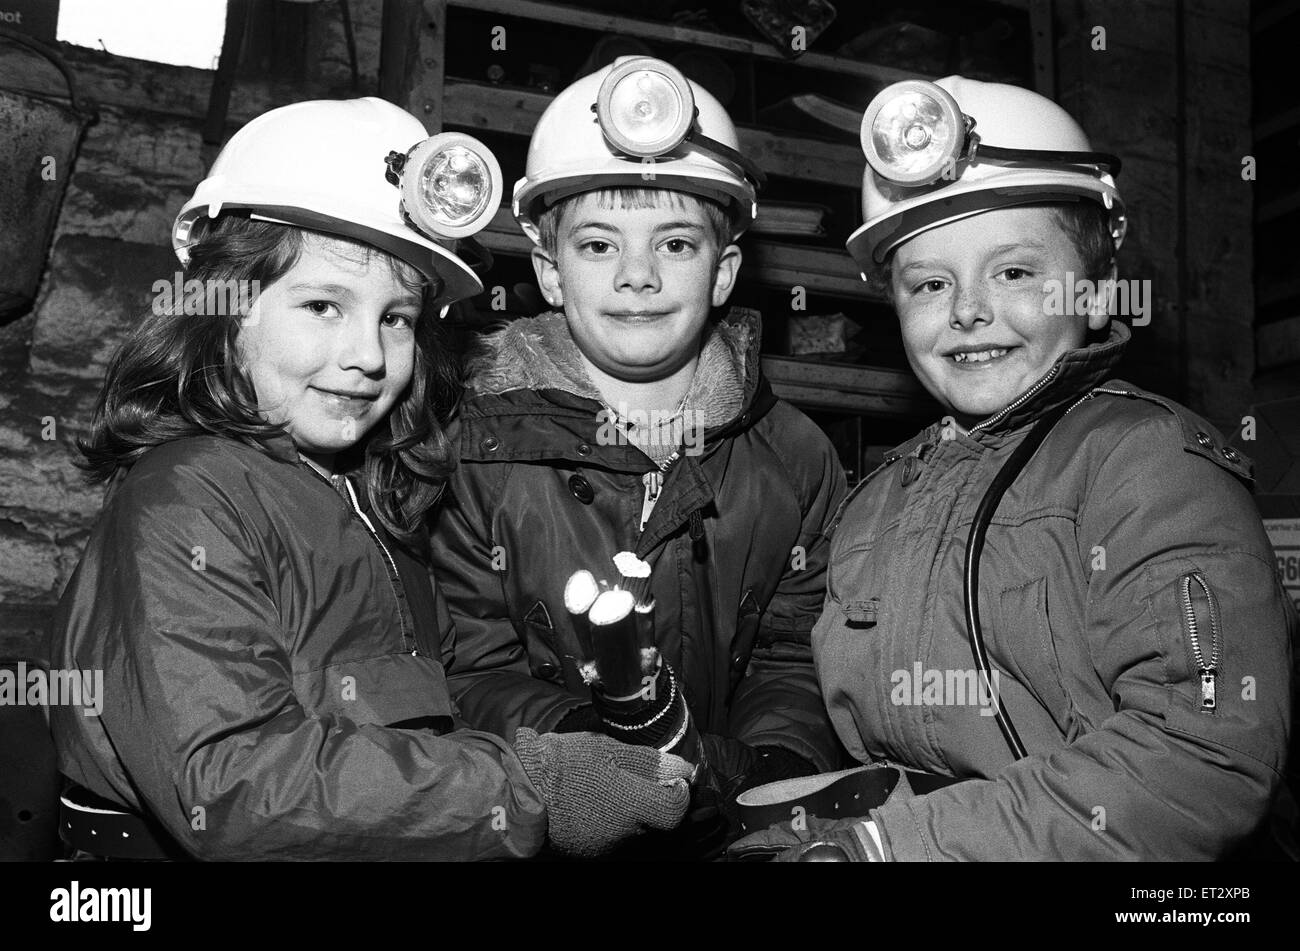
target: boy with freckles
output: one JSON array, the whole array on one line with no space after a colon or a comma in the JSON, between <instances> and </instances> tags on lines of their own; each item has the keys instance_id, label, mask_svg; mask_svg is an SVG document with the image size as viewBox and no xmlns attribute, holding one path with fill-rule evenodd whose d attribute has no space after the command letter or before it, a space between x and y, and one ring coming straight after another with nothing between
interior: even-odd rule
<instances>
[{"instance_id":1,"label":"boy with freckles","mask_svg":"<svg viewBox=\"0 0 1300 951\"><path fill-rule=\"evenodd\" d=\"M1114 157L1094 152L1081 129L1054 103L1025 89L949 77L934 84L902 83L883 91L864 116L864 221L847 246L865 272L886 282L914 373L949 414L886 455L884 464L855 489L834 526L827 601L812 638L819 678L835 729L855 759L933 773L956 782L918 796L903 786L878 808L768 828L732 845L736 855L876 860L1178 860L1223 858L1256 843L1282 781L1291 702L1289 633L1294 624L1250 490L1250 463L1209 424L1182 406L1113 377L1131 330L1110 318L1105 298L1062 316L1049 303L1073 282L1110 280L1126 224ZM898 690L896 675L916 668L944 673L970 671L997 688L991 707L972 691L963 697ZM994 500L980 555L973 529L989 489L1021 450L1004 495ZM968 621L968 591L979 619Z\"/></svg>"},{"instance_id":2,"label":"boy with freckles","mask_svg":"<svg viewBox=\"0 0 1300 951\"><path fill-rule=\"evenodd\" d=\"M837 768L841 754L817 689L808 639L825 591L826 523L845 493L844 475L830 441L808 418L773 395L760 369L758 321L713 318L731 294L742 256L735 243L755 214L754 171L736 151L736 130L714 98L660 61L642 58L609 66L562 91L539 121L514 199L516 217L536 245L531 255L541 291L553 310L493 334L470 364L466 398L460 411L459 467L433 531L435 571L455 619L456 638L448 682L464 717L479 728L510 736L519 726L561 731L602 728L581 672L586 653L564 599L566 580L579 568L616 581L611 556L629 550L651 565L655 645L679 687L703 750L699 787L726 810L737 791L758 782ZM664 145L655 157L630 155L619 147L617 123L627 119L637 134L675 120L664 104L673 94L691 98L696 110L681 112L685 139Z\"/></svg>"}]
</instances>

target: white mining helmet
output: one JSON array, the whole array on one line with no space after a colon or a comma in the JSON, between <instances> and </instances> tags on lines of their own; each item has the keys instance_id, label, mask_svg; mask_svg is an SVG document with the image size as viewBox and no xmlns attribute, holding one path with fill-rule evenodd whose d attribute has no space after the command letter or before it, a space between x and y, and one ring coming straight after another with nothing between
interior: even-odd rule
<instances>
[{"instance_id":1,"label":"white mining helmet","mask_svg":"<svg viewBox=\"0 0 1300 951\"><path fill-rule=\"evenodd\" d=\"M1091 200L1109 211L1111 232L1118 251L1127 227L1124 205L1114 182L1120 163L1113 155L1095 152L1083 130L1064 109L1044 96L1024 88L949 76L933 82L908 80L886 87L868 106L861 126L861 144L868 163L863 176L863 225L850 236L846 247L865 273L875 269L892 249L922 231L992 209L1041 202Z\"/></svg>"},{"instance_id":2,"label":"white mining helmet","mask_svg":"<svg viewBox=\"0 0 1300 951\"><path fill-rule=\"evenodd\" d=\"M548 207L564 197L609 186L660 187L704 196L735 208L738 238L757 216L756 189L764 183L763 173L741 153L735 128L724 108L711 94L660 59L622 56L616 62L574 82L556 97L541 116L531 138L524 176L514 185L513 213L528 237L538 243L537 217Z\"/></svg>"},{"instance_id":3,"label":"white mining helmet","mask_svg":"<svg viewBox=\"0 0 1300 951\"><path fill-rule=\"evenodd\" d=\"M188 247L199 238L204 222L228 211L356 240L391 253L442 286L436 302L444 305L482 292L482 282L453 250L456 240L475 234L488 224L500 203L503 185L500 167L490 150L471 136L448 132L430 137L420 121L399 107L374 96L360 99L306 101L271 110L248 123L232 136L173 224L173 247L183 264L188 263Z\"/></svg>"}]
</instances>

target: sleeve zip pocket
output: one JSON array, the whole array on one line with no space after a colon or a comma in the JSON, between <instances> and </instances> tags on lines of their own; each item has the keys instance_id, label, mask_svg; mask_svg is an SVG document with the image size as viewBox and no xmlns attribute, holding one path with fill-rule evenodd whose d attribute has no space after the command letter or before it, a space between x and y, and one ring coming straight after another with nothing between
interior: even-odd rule
<instances>
[{"instance_id":1,"label":"sleeve zip pocket","mask_svg":"<svg viewBox=\"0 0 1300 951\"><path fill-rule=\"evenodd\" d=\"M1180 586L1184 623L1200 678L1201 711L1212 714L1216 708L1216 682L1220 652L1220 621L1217 601L1203 574L1197 570L1183 575L1180 579ZM1208 635L1209 655L1204 652L1204 640Z\"/></svg>"}]
</instances>

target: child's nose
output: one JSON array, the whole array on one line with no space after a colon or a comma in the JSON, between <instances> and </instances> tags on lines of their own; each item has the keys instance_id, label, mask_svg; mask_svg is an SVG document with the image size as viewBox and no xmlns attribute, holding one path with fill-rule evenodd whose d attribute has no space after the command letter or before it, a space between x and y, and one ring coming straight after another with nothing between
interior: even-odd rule
<instances>
[{"instance_id":1,"label":"child's nose","mask_svg":"<svg viewBox=\"0 0 1300 951\"><path fill-rule=\"evenodd\" d=\"M619 267L616 277L617 290L630 290L634 292L649 291L656 291L660 289L660 278L657 260L652 249L629 249L620 256Z\"/></svg>"},{"instance_id":2,"label":"child's nose","mask_svg":"<svg viewBox=\"0 0 1300 951\"><path fill-rule=\"evenodd\" d=\"M989 322L991 318L990 302L987 294L978 282L969 282L957 285L954 296L950 322L954 327L968 328L979 322Z\"/></svg>"},{"instance_id":3,"label":"child's nose","mask_svg":"<svg viewBox=\"0 0 1300 951\"><path fill-rule=\"evenodd\" d=\"M369 375L374 375L383 369L385 362L383 343L378 320L353 320L348 322L348 329L340 343L340 365L345 369L357 369Z\"/></svg>"}]
</instances>

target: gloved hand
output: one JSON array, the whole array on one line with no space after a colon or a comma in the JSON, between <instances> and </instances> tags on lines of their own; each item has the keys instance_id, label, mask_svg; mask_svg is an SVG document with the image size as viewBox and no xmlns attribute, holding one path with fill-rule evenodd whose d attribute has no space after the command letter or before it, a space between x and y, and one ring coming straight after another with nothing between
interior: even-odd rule
<instances>
[{"instance_id":1,"label":"gloved hand","mask_svg":"<svg viewBox=\"0 0 1300 951\"><path fill-rule=\"evenodd\" d=\"M609 852L619 841L648 829L672 829L680 823L690 800L688 780L695 767L681 758L646 747L627 745L594 733L540 734L525 727L516 731L514 746L527 776L539 790L547 808L549 840L556 850L574 856L593 857Z\"/></svg>"},{"instance_id":2,"label":"gloved hand","mask_svg":"<svg viewBox=\"0 0 1300 951\"><path fill-rule=\"evenodd\" d=\"M780 780L815 774L817 770L814 764L785 748L770 746L751 746L741 741L715 734L703 733L700 738L702 776L697 777L697 785L708 785L724 800L731 800L749 788Z\"/></svg>"},{"instance_id":3,"label":"gloved hand","mask_svg":"<svg viewBox=\"0 0 1300 951\"><path fill-rule=\"evenodd\" d=\"M856 861L881 862L886 861L866 828L867 819L859 817L830 820L809 816L799 821L785 821L740 839L727 848L728 859L747 861L770 859L781 862L826 861Z\"/></svg>"}]
</instances>

